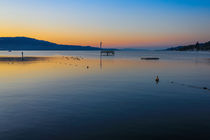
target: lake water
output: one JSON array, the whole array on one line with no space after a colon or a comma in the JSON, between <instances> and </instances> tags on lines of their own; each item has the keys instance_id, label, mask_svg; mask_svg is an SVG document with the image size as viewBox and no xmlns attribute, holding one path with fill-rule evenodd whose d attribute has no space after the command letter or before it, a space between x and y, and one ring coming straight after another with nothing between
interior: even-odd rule
<instances>
[{"instance_id":1,"label":"lake water","mask_svg":"<svg viewBox=\"0 0 210 140\"><path fill-rule=\"evenodd\" d=\"M128 140L141 139L145 140L156 139L196 139L210 139L210 52L166 52L161 51L117 52L114 57L101 57L98 51L79 52L75 51L59 52L24 52L24 56L42 57L51 57L48 59L40 59L28 61L0 61L0 140L71 140ZM22 52L0 52L1 56L7 57L20 56ZM160 60L145 61L140 59L142 57L159 57ZM160 82L156 84L155 79L158 74Z\"/></svg>"}]
</instances>

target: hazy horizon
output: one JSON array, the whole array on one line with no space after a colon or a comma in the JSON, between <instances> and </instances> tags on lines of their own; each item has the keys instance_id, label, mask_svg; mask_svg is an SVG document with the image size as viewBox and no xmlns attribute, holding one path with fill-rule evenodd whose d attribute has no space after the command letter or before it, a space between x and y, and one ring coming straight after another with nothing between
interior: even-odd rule
<instances>
[{"instance_id":1,"label":"hazy horizon","mask_svg":"<svg viewBox=\"0 0 210 140\"><path fill-rule=\"evenodd\" d=\"M34 1L30 0L0 0L0 14L1 16L0 37L7 37L24 36L52 42L59 44L72 45L95 46L95 47L99 46L99 42L103 40L105 48L144 48L153 49L164 48L183 45L194 44L198 41L201 42L206 42L210 40L210 21L209 17L210 11L210 1L206 0L175 0L171 1L163 0L153 0L149 1L143 0L99 0L101 1L93 0L56 0L52 1L48 0L38 0Z\"/></svg>"},{"instance_id":2,"label":"hazy horizon","mask_svg":"<svg viewBox=\"0 0 210 140\"><path fill-rule=\"evenodd\" d=\"M124 47L120 46L111 46L108 48L119 49L134 49L139 50L137 49L142 50L153 50L166 49L172 47L179 47L177 46L122 46ZM3 37L0 36L0 38L29 38L33 39L40 40L40 39L30 37L22 36L17 36L11 37L7 36ZM41 40L44 41L48 41L46 42L54 43L60 45L74 45L72 46L77 45L79 44L60 44L55 42L51 42L47 40ZM93 47L99 48L101 46L90 46ZM108 47L104 46L102 47L106 48ZM189 45L188 43L187 45Z\"/></svg>"}]
</instances>

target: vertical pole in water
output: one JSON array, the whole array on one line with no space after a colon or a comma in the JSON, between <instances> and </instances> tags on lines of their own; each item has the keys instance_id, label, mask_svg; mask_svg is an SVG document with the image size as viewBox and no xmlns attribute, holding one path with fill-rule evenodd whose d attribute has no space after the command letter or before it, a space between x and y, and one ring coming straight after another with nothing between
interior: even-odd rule
<instances>
[{"instance_id":1,"label":"vertical pole in water","mask_svg":"<svg viewBox=\"0 0 210 140\"><path fill-rule=\"evenodd\" d=\"M102 49L102 47L103 43L101 41L100 43L100 49Z\"/></svg>"},{"instance_id":2,"label":"vertical pole in water","mask_svg":"<svg viewBox=\"0 0 210 140\"><path fill-rule=\"evenodd\" d=\"M102 44L103 44L101 40L100 45L100 55L102 55Z\"/></svg>"},{"instance_id":3,"label":"vertical pole in water","mask_svg":"<svg viewBox=\"0 0 210 140\"><path fill-rule=\"evenodd\" d=\"M22 62L24 58L23 53L22 51L21 55L22 53Z\"/></svg>"}]
</instances>

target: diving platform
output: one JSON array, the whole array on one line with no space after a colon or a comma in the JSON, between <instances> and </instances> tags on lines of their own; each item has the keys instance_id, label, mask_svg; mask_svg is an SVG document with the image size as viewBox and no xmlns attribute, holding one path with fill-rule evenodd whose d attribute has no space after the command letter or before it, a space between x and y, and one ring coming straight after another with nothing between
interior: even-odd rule
<instances>
[{"instance_id":1,"label":"diving platform","mask_svg":"<svg viewBox=\"0 0 210 140\"><path fill-rule=\"evenodd\" d=\"M102 57L103 56L114 56L115 55L115 51L113 50L102 50L103 43L101 42L100 41L100 45L101 53L100 51Z\"/></svg>"},{"instance_id":2,"label":"diving platform","mask_svg":"<svg viewBox=\"0 0 210 140\"><path fill-rule=\"evenodd\" d=\"M115 55L115 51L109 50L102 50L101 53L102 56L114 56Z\"/></svg>"}]
</instances>

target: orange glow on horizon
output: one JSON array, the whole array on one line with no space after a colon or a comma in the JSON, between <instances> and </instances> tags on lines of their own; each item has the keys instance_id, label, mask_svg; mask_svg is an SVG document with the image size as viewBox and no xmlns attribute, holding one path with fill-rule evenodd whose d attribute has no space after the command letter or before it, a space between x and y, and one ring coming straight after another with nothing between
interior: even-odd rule
<instances>
[{"instance_id":1,"label":"orange glow on horizon","mask_svg":"<svg viewBox=\"0 0 210 140\"><path fill-rule=\"evenodd\" d=\"M71 31L65 31L67 30L61 28L60 30L56 29L53 30L49 29L38 28L38 27L33 29L29 27L26 26L22 27L22 26L18 28L19 27L12 26L14 27L10 27L6 28L0 27L1 33L0 31L0 36L3 37L11 37L22 36L34 38L42 40L48 41L59 44L70 45L74 45L91 46L98 47L100 41L104 41L104 46L105 48L112 47L138 47L145 46L143 47L150 46L168 46L181 45L185 44L194 43L198 40L196 36L191 34L174 34L172 35L164 33L134 33L114 31L112 32L102 32L98 31L92 32L87 30L86 32L85 32L81 30L69 29ZM208 41L208 39L201 39L198 41Z\"/></svg>"},{"instance_id":2,"label":"orange glow on horizon","mask_svg":"<svg viewBox=\"0 0 210 140\"><path fill-rule=\"evenodd\" d=\"M8 1L0 1L1 16L0 29L0 37L11 37L20 36L29 37L52 42L59 44L70 45L77 45L98 47L100 42L102 40L105 48L154 47L173 47L179 45L186 45L198 42L205 42L209 41L210 31L209 24L210 26L209 13L207 9L208 3L199 1L199 3L202 3L203 8L196 4L190 5L188 1L184 6L182 1L179 6L173 2L159 3L161 2L141 1L136 0L134 2L128 0L122 1L118 1L102 0L93 2L68 0L61 1L55 0L53 2L48 0L45 1L41 0L31 1L33 0L18 0Z\"/></svg>"}]
</instances>

